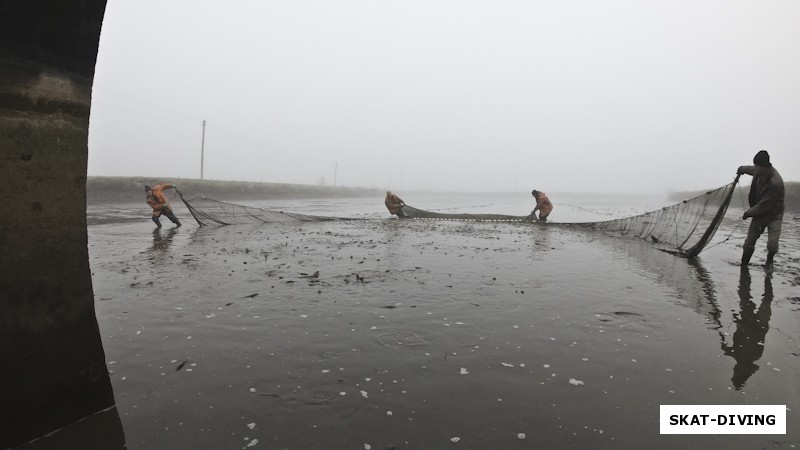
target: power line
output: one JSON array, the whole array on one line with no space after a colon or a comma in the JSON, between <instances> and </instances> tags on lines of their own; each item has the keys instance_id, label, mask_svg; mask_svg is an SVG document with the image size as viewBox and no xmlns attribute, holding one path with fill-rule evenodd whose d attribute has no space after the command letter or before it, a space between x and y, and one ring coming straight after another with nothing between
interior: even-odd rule
<instances>
[{"instance_id":1,"label":"power line","mask_svg":"<svg viewBox=\"0 0 800 450\"><path fill-rule=\"evenodd\" d=\"M185 124L196 124L196 121L190 121L186 119L179 119L172 117L168 117L161 115L155 115L150 113L139 111L129 109L116 106L109 105L102 102L92 101L92 106L93 108L97 106L121 111L142 116L148 117L153 119L162 120L167 120L178 123Z\"/></svg>"},{"instance_id":2,"label":"power line","mask_svg":"<svg viewBox=\"0 0 800 450\"><path fill-rule=\"evenodd\" d=\"M187 122L195 123L200 120L200 118L187 113L183 111L179 111L155 102L118 91L95 83L93 86L93 92L96 88L100 88L100 90L141 103L166 111L170 113L185 117Z\"/></svg>"}]
</instances>

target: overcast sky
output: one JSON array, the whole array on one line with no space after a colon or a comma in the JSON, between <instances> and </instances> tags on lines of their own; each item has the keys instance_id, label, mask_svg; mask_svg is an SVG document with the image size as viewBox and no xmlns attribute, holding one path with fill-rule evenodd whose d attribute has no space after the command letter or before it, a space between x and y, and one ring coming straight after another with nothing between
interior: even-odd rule
<instances>
[{"instance_id":1,"label":"overcast sky","mask_svg":"<svg viewBox=\"0 0 800 450\"><path fill-rule=\"evenodd\" d=\"M766 148L786 181L800 181L800 1L672 0L668 1L574 0L402 0L285 0L108 0L95 75L89 139L89 175L200 178L202 132L205 119L204 179L376 187L396 190L505 191L656 193L717 187L733 180L737 166L750 163L757 150Z\"/></svg>"}]
</instances>

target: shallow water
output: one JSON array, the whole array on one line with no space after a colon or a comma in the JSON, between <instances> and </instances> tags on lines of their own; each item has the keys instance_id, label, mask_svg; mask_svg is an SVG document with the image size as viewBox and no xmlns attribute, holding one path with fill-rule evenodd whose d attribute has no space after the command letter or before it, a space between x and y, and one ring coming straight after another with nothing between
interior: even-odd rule
<instances>
[{"instance_id":1,"label":"shallow water","mask_svg":"<svg viewBox=\"0 0 800 450\"><path fill-rule=\"evenodd\" d=\"M734 208L709 249L693 262L657 250L648 243L550 225L395 220L363 199L339 200L280 202L271 206L304 213L369 218L376 220L198 228L181 208L175 208L187 225L153 232L146 209L136 205L113 213L90 205L89 245L97 313L117 403L121 438L130 449L218 448L309 449L666 448L798 448L800 441L797 415L800 410L800 225L787 217L775 274L767 276L754 264L763 263L764 241L760 242L752 269L742 274L737 266L743 234ZM663 404L787 404L787 436L659 436L659 406ZM517 203L489 196L407 201L418 208L434 209L437 202L461 208L459 212L519 213ZM575 207L565 221L595 220L658 204L656 199L621 206L595 201L592 208ZM57 434L39 446L68 441Z\"/></svg>"},{"instance_id":2,"label":"shallow water","mask_svg":"<svg viewBox=\"0 0 800 450\"><path fill-rule=\"evenodd\" d=\"M664 197L631 195L622 196L573 194L558 194L558 206L550 217L551 222L577 222L607 220L634 215L660 208L668 203ZM529 194L464 194L453 193L447 194L423 193L410 196L404 195L404 199L410 206L435 212L447 213L498 214L527 216L536 204ZM248 202L247 205L326 216L353 218L387 218L387 213L383 205L383 199L366 199L328 199L299 201L295 200L277 200L258 202Z\"/></svg>"}]
</instances>

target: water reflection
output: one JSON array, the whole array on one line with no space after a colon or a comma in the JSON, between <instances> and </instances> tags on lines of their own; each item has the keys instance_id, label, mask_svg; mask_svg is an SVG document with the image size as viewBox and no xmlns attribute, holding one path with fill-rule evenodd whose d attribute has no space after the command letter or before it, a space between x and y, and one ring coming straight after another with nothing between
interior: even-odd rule
<instances>
[{"instance_id":1,"label":"water reflection","mask_svg":"<svg viewBox=\"0 0 800 450\"><path fill-rule=\"evenodd\" d=\"M544 253L552 249L551 236L551 225L540 222L532 222L534 223L521 225L522 226L531 227L531 231L527 233L531 240L530 245L532 259L538 260L544 257Z\"/></svg>"},{"instance_id":2,"label":"water reflection","mask_svg":"<svg viewBox=\"0 0 800 450\"><path fill-rule=\"evenodd\" d=\"M686 306L707 318L711 329L716 329L720 337L722 353L736 360L731 379L733 386L736 390L742 389L747 381L760 367L754 362L760 359L764 351L765 337L769 329L773 296L772 279L766 276L762 299L759 307L752 301L751 288L752 280L748 268L742 268L738 288L739 312L733 315L733 323L736 327L731 344L728 343L722 316L722 312L717 299L717 292L710 273L703 266L699 258L686 259L655 250L647 244L610 240L616 243L613 247L623 250L638 262L633 270L642 271L654 276L658 282L675 289L677 293L677 303Z\"/></svg>"},{"instance_id":3,"label":"water reflection","mask_svg":"<svg viewBox=\"0 0 800 450\"><path fill-rule=\"evenodd\" d=\"M711 275L698 258L686 259L654 248L651 244L644 241L625 239L606 238L598 241L607 244L631 257L622 257L621 261L627 261L628 269L653 280L660 284L669 288L675 292L674 303L684 306L707 318L709 329L721 330L721 311L716 299L717 290Z\"/></svg>"},{"instance_id":4,"label":"water reflection","mask_svg":"<svg viewBox=\"0 0 800 450\"><path fill-rule=\"evenodd\" d=\"M178 228L172 228L164 230L160 228L157 228L152 231L153 237L152 247L149 249L150 253L165 254L172 243L173 239L177 232Z\"/></svg>"},{"instance_id":5,"label":"water reflection","mask_svg":"<svg viewBox=\"0 0 800 450\"><path fill-rule=\"evenodd\" d=\"M702 295L697 291L697 303L694 310L708 317L710 321L718 331L722 330L721 316L722 316L721 310L716 299L716 290L711 275L705 267L703 266L698 258L691 258L687 259L679 257L675 257L676 261L686 261L689 267L691 267L693 277L698 281L700 290L702 291Z\"/></svg>"},{"instance_id":6,"label":"water reflection","mask_svg":"<svg viewBox=\"0 0 800 450\"><path fill-rule=\"evenodd\" d=\"M764 291L759 307L752 301L751 288L752 280L748 268L742 268L738 289L740 313L734 315L734 322L736 326L731 345L727 344L723 338L722 347L724 354L735 359L736 363L733 369L733 375L731 379L735 389L740 390L746 382L760 367L754 362L759 360L763 354L766 335L769 329L769 321L771 317L771 303L773 299L772 277L765 277Z\"/></svg>"}]
</instances>

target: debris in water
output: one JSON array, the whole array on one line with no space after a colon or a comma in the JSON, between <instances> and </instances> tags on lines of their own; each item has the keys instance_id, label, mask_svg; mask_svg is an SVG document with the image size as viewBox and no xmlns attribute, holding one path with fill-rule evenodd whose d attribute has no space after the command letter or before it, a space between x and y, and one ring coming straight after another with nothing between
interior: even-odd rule
<instances>
[{"instance_id":1,"label":"debris in water","mask_svg":"<svg viewBox=\"0 0 800 450\"><path fill-rule=\"evenodd\" d=\"M185 360L179 364L176 368L176 371L180 371L186 364L188 361L189 360Z\"/></svg>"},{"instance_id":2,"label":"debris in water","mask_svg":"<svg viewBox=\"0 0 800 450\"><path fill-rule=\"evenodd\" d=\"M573 378L570 378L569 383L576 386L584 385L584 382L580 380L577 380Z\"/></svg>"},{"instance_id":3,"label":"debris in water","mask_svg":"<svg viewBox=\"0 0 800 450\"><path fill-rule=\"evenodd\" d=\"M469 371L465 368L461 367L463 368L460 368L460 373L461 375L465 375L469 374Z\"/></svg>"}]
</instances>

